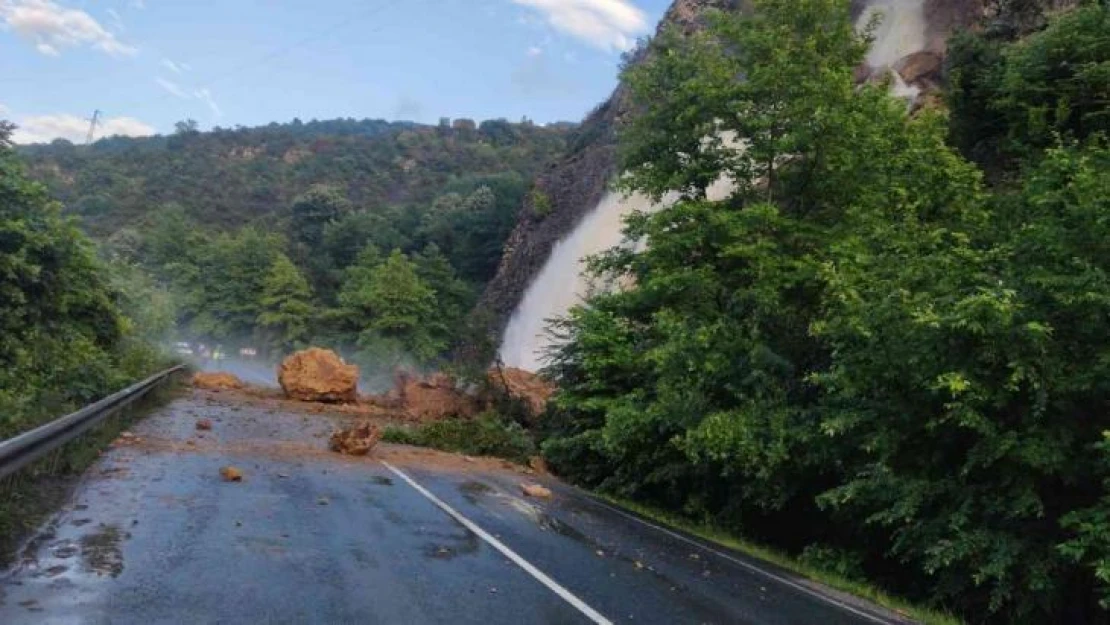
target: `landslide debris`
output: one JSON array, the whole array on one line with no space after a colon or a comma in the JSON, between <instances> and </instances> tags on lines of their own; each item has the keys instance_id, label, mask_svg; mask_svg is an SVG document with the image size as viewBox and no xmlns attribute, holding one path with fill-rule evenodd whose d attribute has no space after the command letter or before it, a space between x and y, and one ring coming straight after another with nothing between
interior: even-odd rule
<instances>
[{"instance_id":1,"label":"landslide debris","mask_svg":"<svg viewBox=\"0 0 1110 625\"><path fill-rule=\"evenodd\" d=\"M197 388L214 391L227 390L238 390L244 388L244 383L234 375L226 372L197 372L192 378L192 385Z\"/></svg>"},{"instance_id":2,"label":"landslide debris","mask_svg":"<svg viewBox=\"0 0 1110 625\"><path fill-rule=\"evenodd\" d=\"M286 396L291 399L312 402L339 403L350 403L357 401L357 386L359 371L358 366L346 364L339 355L332 351L319 348L311 348L292 354L284 359L278 368L278 381Z\"/></svg>"},{"instance_id":3,"label":"landslide debris","mask_svg":"<svg viewBox=\"0 0 1110 625\"><path fill-rule=\"evenodd\" d=\"M533 419L543 413L547 402L557 388L539 375L524 370L511 368L492 368L487 373L487 384L480 388L463 388L453 376L443 373L434 373L424 376L406 371L399 371L395 374L393 387L387 394L367 396L363 398L366 403L387 411L391 411L409 420L427 423L452 418L471 418L497 405L497 399L506 397L518 401Z\"/></svg>"},{"instance_id":4,"label":"landslide debris","mask_svg":"<svg viewBox=\"0 0 1110 625\"><path fill-rule=\"evenodd\" d=\"M243 479L243 475L241 470L233 466L226 466L221 468L219 472L223 480L229 482L241 482Z\"/></svg>"},{"instance_id":5,"label":"landslide debris","mask_svg":"<svg viewBox=\"0 0 1110 625\"><path fill-rule=\"evenodd\" d=\"M335 432L330 438L329 445L331 450L346 455L360 456L367 455L382 438L381 429L369 422L363 422L352 428Z\"/></svg>"},{"instance_id":6,"label":"landslide debris","mask_svg":"<svg viewBox=\"0 0 1110 625\"><path fill-rule=\"evenodd\" d=\"M488 370L487 377L494 392L503 394L515 400L522 402L533 418L537 417L545 411L547 403L556 390L555 385L537 374L522 369L507 367L495 367Z\"/></svg>"},{"instance_id":7,"label":"landslide debris","mask_svg":"<svg viewBox=\"0 0 1110 625\"><path fill-rule=\"evenodd\" d=\"M424 422L436 421L451 417L462 418L469 418L480 412L482 406L480 400L459 388L454 377L438 372L423 378L406 372L400 372L395 379L395 387L391 392L406 415L413 420Z\"/></svg>"}]
</instances>

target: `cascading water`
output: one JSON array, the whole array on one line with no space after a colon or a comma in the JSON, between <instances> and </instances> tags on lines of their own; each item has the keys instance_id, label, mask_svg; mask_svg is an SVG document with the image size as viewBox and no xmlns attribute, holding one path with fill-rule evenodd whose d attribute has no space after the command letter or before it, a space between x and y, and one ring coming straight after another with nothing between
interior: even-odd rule
<instances>
[{"instance_id":1,"label":"cascading water","mask_svg":"<svg viewBox=\"0 0 1110 625\"><path fill-rule=\"evenodd\" d=\"M543 352L549 342L545 329L549 319L564 315L590 292L591 283L583 274L583 259L625 243L622 231L624 219L635 212L655 212L673 203L677 196L668 196L659 204L652 203L646 196L639 194L625 196L615 192L607 192L595 209L585 216L570 235L557 243L543 268L530 285L507 326L499 351L499 357L508 366L534 371L542 367ZM731 181L723 177L705 191L709 200L718 201L728 196L733 188Z\"/></svg>"},{"instance_id":2,"label":"cascading water","mask_svg":"<svg viewBox=\"0 0 1110 625\"><path fill-rule=\"evenodd\" d=\"M857 23L857 28L861 30L877 15L880 21L874 33L874 42L866 58L867 63L873 68L891 67L899 60L912 53L926 49L926 31L925 0L872 0L864 10Z\"/></svg>"},{"instance_id":3,"label":"cascading water","mask_svg":"<svg viewBox=\"0 0 1110 625\"><path fill-rule=\"evenodd\" d=\"M624 218L636 211L657 211L674 200L655 205L642 195L624 196L610 192L603 197L596 208L584 217L570 234L555 245L546 264L530 285L507 326L499 351L500 358L506 365L534 371L542 367L543 352L551 340L545 329L549 319L563 316L589 293L591 285L582 274L584 258L623 243L622 227ZM873 0L865 9L858 24L860 28L866 26L874 15L879 14L881 21L874 34L875 40L866 62L874 68L891 68L900 58L926 48L926 25L924 0ZM710 200L722 199L731 193L733 186L729 180L719 180L706 191ZM915 97L919 91L896 75L893 92L900 97Z\"/></svg>"},{"instance_id":4,"label":"cascading water","mask_svg":"<svg viewBox=\"0 0 1110 625\"><path fill-rule=\"evenodd\" d=\"M533 371L541 367L542 348L546 345L545 327L548 319L565 314L588 293L589 283L582 274L581 262L585 258L621 244L623 219L635 211L653 210L652 202L642 195L626 197L608 191L593 211L586 215L570 235L556 243L546 264L530 285L507 326L500 349L500 358L507 365Z\"/></svg>"}]
</instances>

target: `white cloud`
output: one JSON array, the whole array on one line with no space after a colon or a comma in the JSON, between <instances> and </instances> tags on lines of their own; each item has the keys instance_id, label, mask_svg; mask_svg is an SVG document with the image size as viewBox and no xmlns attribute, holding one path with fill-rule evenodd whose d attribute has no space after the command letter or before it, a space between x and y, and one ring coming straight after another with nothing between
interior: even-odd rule
<instances>
[{"instance_id":1,"label":"white cloud","mask_svg":"<svg viewBox=\"0 0 1110 625\"><path fill-rule=\"evenodd\" d=\"M157 84L161 86L167 92L179 98L185 99L189 99L193 96L178 84L172 81L159 77L158 76L155 80Z\"/></svg>"},{"instance_id":2,"label":"white cloud","mask_svg":"<svg viewBox=\"0 0 1110 625\"><path fill-rule=\"evenodd\" d=\"M188 64L175 62L167 58L163 58L161 61L162 66L177 74L180 74L191 69Z\"/></svg>"},{"instance_id":3,"label":"white cloud","mask_svg":"<svg viewBox=\"0 0 1110 625\"><path fill-rule=\"evenodd\" d=\"M550 25L559 31L569 34L601 49L625 51L634 48L636 37L647 32L649 27L646 14L627 0L512 0L515 4L530 7L541 13Z\"/></svg>"},{"instance_id":4,"label":"white cloud","mask_svg":"<svg viewBox=\"0 0 1110 625\"><path fill-rule=\"evenodd\" d=\"M204 103L210 110L214 116L218 118L223 116L222 110L215 101L211 91L207 88L203 88L190 90L173 81L160 77L156 77L155 82L169 93L181 99L188 100L196 99Z\"/></svg>"},{"instance_id":5,"label":"white cloud","mask_svg":"<svg viewBox=\"0 0 1110 625\"><path fill-rule=\"evenodd\" d=\"M132 0L128 3L131 8L140 9L140 10L145 8L145 4L144 0Z\"/></svg>"},{"instance_id":6,"label":"white cloud","mask_svg":"<svg viewBox=\"0 0 1110 625\"><path fill-rule=\"evenodd\" d=\"M0 17L7 27L32 42L40 53L53 56L59 55L63 48L88 46L114 56L128 56L137 53L137 48L122 43L86 12L61 6L49 0L0 0Z\"/></svg>"},{"instance_id":7,"label":"white cloud","mask_svg":"<svg viewBox=\"0 0 1110 625\"><path fill-rule=\"evenodd\" d=\"M25 117L17 122L18 127L13 134L13 142L23 144L48 142L61 138L77 143L84 142L88 132L90 121L77 115L63 114ZM149 125L130 117L103 118L98 125L96 133L97 138L119 135L126 136L147 136L155 134L155 129Z\"/></svg>"},{"instance_id":8,"label":"white cloud","mask_svg":"<svg viewBox=\"0 0 1110 625\"><path fill-rule=\"evenodd\" d=\"M7 115L10 111L10 109L6 106L2 104L0 104L0 116L5 115Z\"/></svg>"},{"instance_id":9,"label":"white cloud","mask_svg":"<svg viewBox=\"0 0 1110 625\"><path fill-rule=\"evenodd\" d=\"M531 57L539 56L543 53L543 49L538 46L531 46L527 51L527 55Z\"/></svg>"}]
</instances>

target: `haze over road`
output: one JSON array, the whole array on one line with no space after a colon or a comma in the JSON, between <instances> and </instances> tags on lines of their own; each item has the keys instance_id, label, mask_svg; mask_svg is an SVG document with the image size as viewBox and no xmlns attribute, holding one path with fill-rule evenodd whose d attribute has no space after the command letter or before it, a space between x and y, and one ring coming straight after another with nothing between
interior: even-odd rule
<instances>
[{"instance_id":1,"label":"haze over road","mask_svg":"<svg viewBox=\"0 0 1110 625\"><path fill-rule=\"evenodd\" d=\"M820 589L781 571L643 522L549 479L540 479L556 492L550 502L523 498L519 484L534 479L498 462L385 445L371 458L349 458L326 452L326 434L345 417L299 411L284 402L192 391L136 426L137 443L111 449L86 475L62 511L35 537L0 583L0 623L7 625L205 623L632 623L865 624L906 622L897 616ZM242 468L246 477L242 483L222 483L217 470L226 464ZM199 439L194 424L202 416L213 420L215 428Z\"/></svg>"}]
</instances>

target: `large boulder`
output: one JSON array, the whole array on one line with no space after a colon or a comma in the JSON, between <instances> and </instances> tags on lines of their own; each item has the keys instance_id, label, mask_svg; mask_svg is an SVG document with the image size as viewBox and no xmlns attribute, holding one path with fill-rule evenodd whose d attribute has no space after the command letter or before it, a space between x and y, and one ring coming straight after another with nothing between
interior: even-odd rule
<instances>
[{"instance_id":1,"label":"large boulder","mask_svg":"<svg viewBox=\"0 0 1110 625\"><path fill-rule=\"evenodd\" d=\"M522 403L526 406L533 417L538 416L544 412L547 402L556 389L552 383L534 373L521 369L506 367L496 367L489 370L488 375L489 382L496 391Z\"/></svg>"},{"instance_id":2,"label":"large boulder","mask_svg":"<svg viewBox=\"0 0 1110 625\"><path fill-rule=\"evenodd\" d=\"M292 354L283 360L278 371L278 380L287 397L302 401L334 403L357 401L358 366L346 364L334 351L317 348L311 348Z\"/></svg>"}]
</instances>

